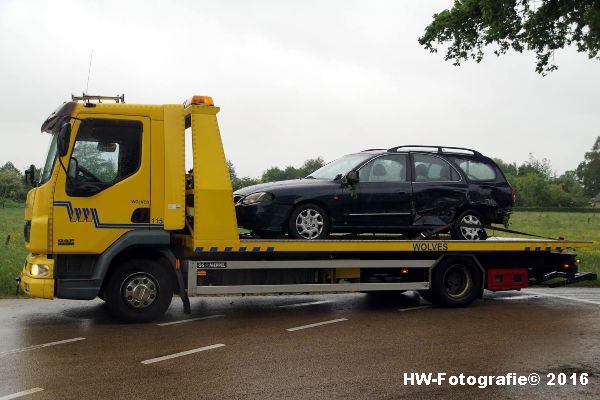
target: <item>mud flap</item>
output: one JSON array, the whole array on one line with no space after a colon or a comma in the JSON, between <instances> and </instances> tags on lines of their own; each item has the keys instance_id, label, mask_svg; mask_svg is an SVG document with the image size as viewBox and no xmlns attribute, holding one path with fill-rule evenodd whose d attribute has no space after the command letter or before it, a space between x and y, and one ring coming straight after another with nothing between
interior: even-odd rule
<instances>
[{"instance_id":1,"label":"mud flap","mask_svg":"<svg viewBox=\"0 0 600 400\"><path fill-rule=\"evenodd\" d=\"M186 289L184 285L184 277L183 279L184 269L180 268L176 270L177 283L181 300L183 304L183 312L188 315L191 314L191 308L189 298Z\"/></svg>"}]
</instances>

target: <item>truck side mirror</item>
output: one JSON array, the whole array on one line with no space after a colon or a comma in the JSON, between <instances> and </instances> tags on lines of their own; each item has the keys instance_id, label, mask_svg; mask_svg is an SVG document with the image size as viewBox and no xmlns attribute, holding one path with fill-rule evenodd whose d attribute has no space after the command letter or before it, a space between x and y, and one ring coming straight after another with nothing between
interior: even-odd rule
<instances>
[{"instance_id":1,"label":"truck side mirror","mask_svg":"<svg viewBox=\"0 0 600 400\"><path fill-rule=\"evenodd\" d=\"M57 151L60 158L66 155L68 151L70 140L71 129L71 125L66 121L60 128L57 139Z\"/></svg>"},{"instance_id":2,"label":"truck side mirror","mask_svg":"<svg viewBox=\"0 0 600 400\"><path fill-rule=\"evenodd\" d=\"M35 167L32 163L29 168L25 171L25 183L30 186L35 186Z\"/></svg>"}]
</instances>

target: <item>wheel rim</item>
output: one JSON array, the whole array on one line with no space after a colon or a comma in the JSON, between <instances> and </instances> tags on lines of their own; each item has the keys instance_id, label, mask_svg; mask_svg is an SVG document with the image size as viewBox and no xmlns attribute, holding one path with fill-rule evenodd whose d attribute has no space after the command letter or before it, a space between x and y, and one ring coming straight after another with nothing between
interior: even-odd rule
<instances>
[{"instance_id":1,"label":"wheel rim","mask_svg":"<svg viewBox=\"0 0 600 400\"><path fill-rule=\"evenodd\" d=\"M471 290L473 283L470 271L465 265L456 264L448 268L444 274L443 281L445 289L449 297L459 299Z\"/></svg>"},{"instance_id":2,"label":"wheel rim","mask_svg":"<svg viewBox=\"0 0 600 400\"><path fill-rule=\"evenodd\" d=\"M471 214L466 214L461 220L459 224L460 234L461 232L462 237L468 240L477 240L481 239L483 232L483 225L479 219L475 216ZM465 225L477 225L481 227L479 228L468 226L463 226Z\"/></svg>"},{"instance_id":3,"label":"wheel rim","mask_svg":"<svg viewBox=\"0 0 600 400\"><path fill-rule=\"evenodd\" d=\"M322 214L316 210L311 208L308 208L301 211L296 218L295 224L297 233L301 237L305 239L313 239L319 236L323 232L324 226L324 219Z\"/></svg>"},{"instance_id":4,"label":"wheel rim","mask_svg":"<svg viewBox=\"0 0 600 400\"><path fill-rule=\"evenodd\" d=\"M141 309L146 308L152 305L158 296L159 290L159 286L155 277L148 273L142 272L130 275L126 278L121 288L121 293L126 304L133 309Z\"/></svg>"}]
</instances>

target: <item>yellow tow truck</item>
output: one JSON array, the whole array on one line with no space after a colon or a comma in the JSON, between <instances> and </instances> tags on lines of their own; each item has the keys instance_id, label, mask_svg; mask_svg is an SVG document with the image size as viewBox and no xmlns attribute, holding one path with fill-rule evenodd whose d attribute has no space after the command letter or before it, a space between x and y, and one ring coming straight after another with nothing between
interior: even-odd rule
<instances>
[{"instance_id":1,"label":"yellow tow truck","mask_svg":"<svg viewBox=\"0 0 600 400\"><path fill-rule=\"evenodd\" d=\"M446 307L466 306L482 295L483 290L516 290L557 277L568 283L584 279L596 279L596 275L578 272L578 261L572 250L594 243L559 240L495 240L473 241L435 240L400 240L374 236L367 239L343 238L316 241L260 239L240 235L237 224L231 184L217 121L218 109L209 96L193 96L182 104L155 105L125 104L123 96L95 96L83 95L61 105L42 125L42 131L50 134L49 150L40 177L35 179L33 168L25 173L34 187L27 195L24 232L28 254L18 281L21 289L30 296L42 298L86 299L103 298L116 316L129 321L146 321L158 318L169 307L174 293L179 295L188 314L190 296L236 293L272 293L418 290L427 300ZM187 134L192 138L193 170L186 185L185 148Z\"/></svg>"}]
</instances>

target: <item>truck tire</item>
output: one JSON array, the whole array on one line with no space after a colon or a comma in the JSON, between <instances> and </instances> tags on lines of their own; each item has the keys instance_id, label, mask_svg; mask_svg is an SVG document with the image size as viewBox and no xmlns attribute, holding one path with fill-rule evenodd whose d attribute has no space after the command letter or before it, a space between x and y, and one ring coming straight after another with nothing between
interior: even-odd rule
<instances>
[{"instance_id":1,"label":"truck tire","mask_svg":"<svg viewBox=\"0 0 600 400\"><path fill-rule=\"evenodd\" d=\"M450 257L444 259L433 269L431 277L431 289L423 297L434 304L444 307L463 307L469 305L480 296L483 279L483 275L481 271L470 258L460 257Z\"/></svg>"},{"instance_id":2,"label":"truck tire","mask_svg":"<svg viewBox=\"0 0 600 400\"><path fill-rule=\"evenodd\" d=\"M123 262L117 266L109 278L105 291L105 299L110 310L116 317L127 322L145 322L153 320L161 316L166 311L170 304L173 296L173 281L167 270L159 263L153 260L145 259L132 259Z\"/></svg>"}]
</instances>

